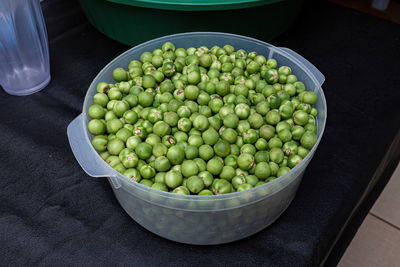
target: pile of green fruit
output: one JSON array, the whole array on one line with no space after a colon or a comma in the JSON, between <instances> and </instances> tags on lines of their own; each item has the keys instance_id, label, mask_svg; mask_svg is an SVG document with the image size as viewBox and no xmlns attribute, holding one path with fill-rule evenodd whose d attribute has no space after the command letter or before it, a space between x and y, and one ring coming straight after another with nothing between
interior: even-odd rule
<instances>
[{"instance_id":1,"label":"pile of green fruit","mask_svg":"<svg viewBox=\"0 0 400 267\"><path fill-rule=\"evenodd\" d=\"M315 117L318 111L311 106L317 102L317 94L306 90L305 85L293 74L289 66L278 66L276 59L268 59L254 52L248 53L241 49L236 51L231 45L193 48L175 48L174 44L167 42L159 49L141 54L140 61L131 60L127 71L117 67L113 72L114 84L100 82L87 113L92 119L88 124L88 131L96 136L92 139L92 146L111 167L134 181L159 190L188 195L192 194L205 195L223 194L245 190L264 184L284 174L294 167L306 156L317 141Z\"/></svg>"}]
</instances>

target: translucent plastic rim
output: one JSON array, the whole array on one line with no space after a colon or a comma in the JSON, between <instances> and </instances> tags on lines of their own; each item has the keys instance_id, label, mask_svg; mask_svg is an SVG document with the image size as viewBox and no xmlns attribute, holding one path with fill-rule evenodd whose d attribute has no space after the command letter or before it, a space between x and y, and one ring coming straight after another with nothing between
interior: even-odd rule
<instances>
[{"instance_id":1,"label":"translucent plastic rim","mask_svg":"<svg viewBox=\"0 0 400 267\"><path fill-rule=\"evenodd\" d=\"M289 59L302 67L309 76L313 82L317 85L316 90L320 91L322 98L323 105L325 108L325 115L321 121L316 120L316 123L322 124L321 131L317 133L317 141L306 157L297 165L285 174L263 185L239 192L234 192L225 194L208 196L190 195L182 195L158 190L138 183L128 178L115 170L104 161L90 144L90 148L95 156L103 162L109 172L109 176L112 176L122 180L142 191L146 192L155 193L162 197L175 200L194 201L226 200L239 198L249 194L257 194L257 192L273 186L279 182L286 182L285 188L291 181L287 181L290 177L294 173L309 162L312 158L322 138L325 128L327 116L327 102L323 91L319 83L315 77L304 64L294 57L281 49L265 42L253 38L235 34L216 32L187 32L189 33L184 33L169 35L154 39L131 48L118 56L108 63L96 76L93 80L86 94L83 106L83 113L85 118L82 122L86 134L85 137L87 142L91 143L88 132L86 119L87 115L87 111L85 108L85 104L90 97L89 92L91 88L96 87L95 80L109 69L111 65L127 55L130 51L139 49L160 41L164 42L168 41L172 38L188 38L194 35L201 35L221 37L221 40L227 36L253 42L270 48L284 55ZM259 197L259 199L251 201L253 202L272 195L278 192L285 187L282 187ZM145 199L143 200L152 202L152 201Z\"/></svg>"}]
</instances>

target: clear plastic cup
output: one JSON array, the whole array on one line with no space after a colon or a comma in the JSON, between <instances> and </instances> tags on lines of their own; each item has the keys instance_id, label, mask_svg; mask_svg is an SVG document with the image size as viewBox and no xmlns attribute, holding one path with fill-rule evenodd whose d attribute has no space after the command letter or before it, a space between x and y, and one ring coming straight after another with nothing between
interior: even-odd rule
<instances>
[{"instance_id":1,"label":"clear plastic cup","mask_svg":"<svg viewBox=\"0 0 400 267\"><path fill-rule=\"evenodd\" d=\"M46 29L40 5L40 0L0 0L0 84L7 93L14 95L28 95L43 89L50 81L49 55Z\"/></svg>"}]
</instances>

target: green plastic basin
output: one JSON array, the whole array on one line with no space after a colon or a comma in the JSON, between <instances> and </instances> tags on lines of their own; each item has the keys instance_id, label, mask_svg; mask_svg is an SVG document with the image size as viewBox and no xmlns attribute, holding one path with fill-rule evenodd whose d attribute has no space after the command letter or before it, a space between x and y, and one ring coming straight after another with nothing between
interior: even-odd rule
<instances>
[{"instance_id":1,"label":"green plastic basin","mask_svg":"<svg viewBox=\"0 0 400 267\"><path fill-rule=\"evenodd\" d=\"M283 32L291 26L301 9L304 0L187 0L183 1L173 0L78 0L90 23L101 32L111 38L125 44L133 46L152 39L169 34L185 32L208 31L224 32L242 34L264 40L269 40Z\"/></svg>"}]
</instances>

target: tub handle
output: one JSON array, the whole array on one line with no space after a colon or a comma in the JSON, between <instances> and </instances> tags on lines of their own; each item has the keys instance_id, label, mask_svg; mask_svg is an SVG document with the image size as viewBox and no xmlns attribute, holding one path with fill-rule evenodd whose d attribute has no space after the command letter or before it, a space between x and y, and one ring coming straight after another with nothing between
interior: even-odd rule
<instances>
[{"instance_id":1,"label":"tub handle","mask_svg":"<svg viewBox=\"0 0 400 267\"><path fill-rule=\"evenodd\" d=\"M84 117L82 113L70 123L67 129L67 134L70 145L73 153L79 164L82 168L89 176L96 177L109 177L113 185L116 189L122 186L121 185L116 175L112 173L112 170L99 156L95 155L96 152L89 141L84 137L86 137L84 129Z\"/></svg>"},{"instance_id":2,"label":"tub handle","mask_svg":"<svg viewBox=\"0 0 400 267\"><path fill-rule=\"evenodd\" d=\"M278 47L282 50L296 58L298 60L310 70L321 86L322 86L325 80L325 76L311 63L303 57L294 51L288 48L284 47Z\"/></svg>"}]
</instances>

